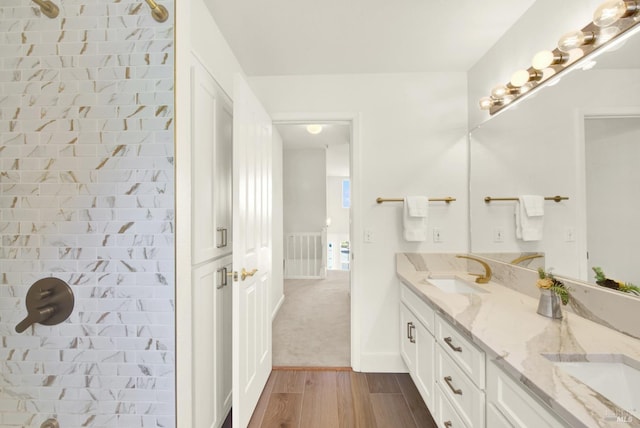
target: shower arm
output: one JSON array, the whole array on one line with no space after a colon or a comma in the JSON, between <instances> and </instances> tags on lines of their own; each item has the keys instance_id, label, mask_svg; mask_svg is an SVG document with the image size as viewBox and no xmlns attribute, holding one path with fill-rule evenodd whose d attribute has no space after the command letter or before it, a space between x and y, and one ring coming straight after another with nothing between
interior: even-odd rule
<instances>
[{"instance_id":1,"label":"shower arm","mask_svg":"<svg viewBox=\"0 0 640 428\"><path fill-rule=\"evenodd\" d=\"M50 18L56 18L59 13L59 7L49 0L31 0L35 3L40 7L41 12L45 15Z\"/></svg>"},{"instance_id":2,"label":"shower arm","mask_svg":"<svg viewBox=\"0 0 640 428\"><path fill-rule=\"evenodd\" d=\"M156 21L161 22L165 22L168 18L169 14L167 10L164 6L160 5L153 0L145 0L151 9L152 16Z\"/></svg>"}]
</instances>

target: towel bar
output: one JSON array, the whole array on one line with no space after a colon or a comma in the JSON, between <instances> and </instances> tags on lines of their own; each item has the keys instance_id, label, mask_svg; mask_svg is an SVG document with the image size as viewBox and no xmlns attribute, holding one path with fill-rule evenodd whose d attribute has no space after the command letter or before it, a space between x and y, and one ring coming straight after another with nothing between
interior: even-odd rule
<instances>
[{"instance_id":1,"label":"towel bar","mask_svg":"<svg viewBox=\"0 0 640 428\"><path fill-rule=\"evenodd\" d=\"M404 198L386 198L378 197L376 200L377 203L380 204L384 202L404 202ZM446 198L430 198L429 201L432 202L445 202L448 204L451 202L456 201L456 198L448 197L444 197Z\"/></svg>"},{"instance_id":2,"label":"towel bar","mask_svg":"<svg viewBox=\"0 0 640 428\"><path fill-rule=\"evenodd\" d=\"M497 198L488 196L484 198L485 203L489 203L493 201L517 201L520 199L516 197L509 197ZM546 200L552 200L558 203L563 200L569 200L569 197L567 197L556 195L557 196L547 197L543 198Z\"/></svg>"}]
</instances>

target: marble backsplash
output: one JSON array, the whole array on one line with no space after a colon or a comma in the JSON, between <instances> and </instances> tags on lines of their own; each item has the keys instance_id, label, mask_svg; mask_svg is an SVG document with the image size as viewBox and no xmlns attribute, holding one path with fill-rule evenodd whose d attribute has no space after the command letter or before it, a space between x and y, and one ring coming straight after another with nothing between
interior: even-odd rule
<instances>
[{"instance_id":1,"label":"marble backsplash","mask_svg":"<svg viewBox=\"0 0 640 428\"><path fill-rule=\"evenodd\" d=\"M570 290L571 297L569 303L563 309L635 338L640 338L640 323L636 322L640 308L640 298L623 293L565 278L558 276ZM489 264L493 272L492 280L523 294L535 298L539 298L539 290L536 284L538 277L537 271L486 258L478 257ZM406 253L404 254L417 270L435 272L445 272L466 271L474 273L483 273L483 269L479 263L469 260L456 258L454 253Z\"/></svg>"},{"instance_id":2,"label":"marble backsplash","mask_svg":"<svg viewBox=\"0 0 640 428\"><path fill-rule=\"evenodd\" d=\"M55 417L62 427L175 427L174 224L174 41L172 0L158 1L169 10L170 19L162 24L152 19L148 5L138 0L54 0L61 10L57 19L46 18L32 0L1 0L0 11L0 427L39 427L47 418ZM77 302L69 319L56 326L35 325L19 335L13 327L26 316L24 298L31 283L51 275L70 283Z\"/></svg>"}]
</instances>

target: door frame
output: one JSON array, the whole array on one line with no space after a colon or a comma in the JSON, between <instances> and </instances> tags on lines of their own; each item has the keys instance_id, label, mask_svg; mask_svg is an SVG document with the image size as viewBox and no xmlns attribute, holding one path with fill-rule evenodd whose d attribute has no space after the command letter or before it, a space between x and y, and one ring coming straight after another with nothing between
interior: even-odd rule
<instances>
[{"instance_id":1,"label":"door frame","mask_svg":"<svg viewBox=\"0 0 640 428\"><path fill-rule=\"evenodd\" d=\"M361 288L358 281L361 265L356 258L360 255L361 243L357 237L363 236L361 206L362 194L361 188L362 184L361 173L361 114L356 112L296 112L292 113L271 113L273 124L287 124L321 122L348 122L351 126L350 161L351 201L350 216L351 222L349 230L350 240L350 278L351 300L350 304L351 318L351 366L354 371L360 371L361 363L361 341L360 316Z\"/></svg>"},{"instance_id":2,"label":"door frame","mask_svg":"<svg viewBox=\"0 0 640 428\"><path fill-rule=\"evenodd\" d=\"M579 279L587 281L590 274L588 269L587 250L587 216L586 212L587 208L586 193L586 139L585 130L586 120L591 119L596 119L640 117L640 107L636 106L606 106L602 107L589 107L581 109L576 109L574 117L575 152L577 162L576 175L577 191L577 228L578 232L576 233Z\"/></svg>"}]
</instances>

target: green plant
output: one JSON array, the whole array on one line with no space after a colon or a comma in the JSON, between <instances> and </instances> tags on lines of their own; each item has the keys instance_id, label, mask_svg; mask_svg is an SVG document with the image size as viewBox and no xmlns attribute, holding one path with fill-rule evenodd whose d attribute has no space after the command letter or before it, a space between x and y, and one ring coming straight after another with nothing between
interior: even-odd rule
<instances>
[{"instance_id":1,"label":"green plant","mask_svg":"<svg viewBox=\"0 0 640 428\"><path fill-rule=\"evenodd\" d=\"M537 286L542 289L548 289L557 294L560 298L563 305L567 304L569 300L569 291L567 287L565 287L564 283L556 278L551 271L551 269L547 272L541 266L538 269L539 280L537 282Z\"/></svg>"},{"instance_id":2,"label":"green plant","mask_svg":"<svg viewBox=\"0 0 640 428\"><path fill-rule=\"evenodd\" d=\"M596 283L601 286L637 295L640 295L640 287L628 282L614 280L606 277L603 271L600 267L593 267L592 269L595 273Z\"/></svg>"}]
</instances>

